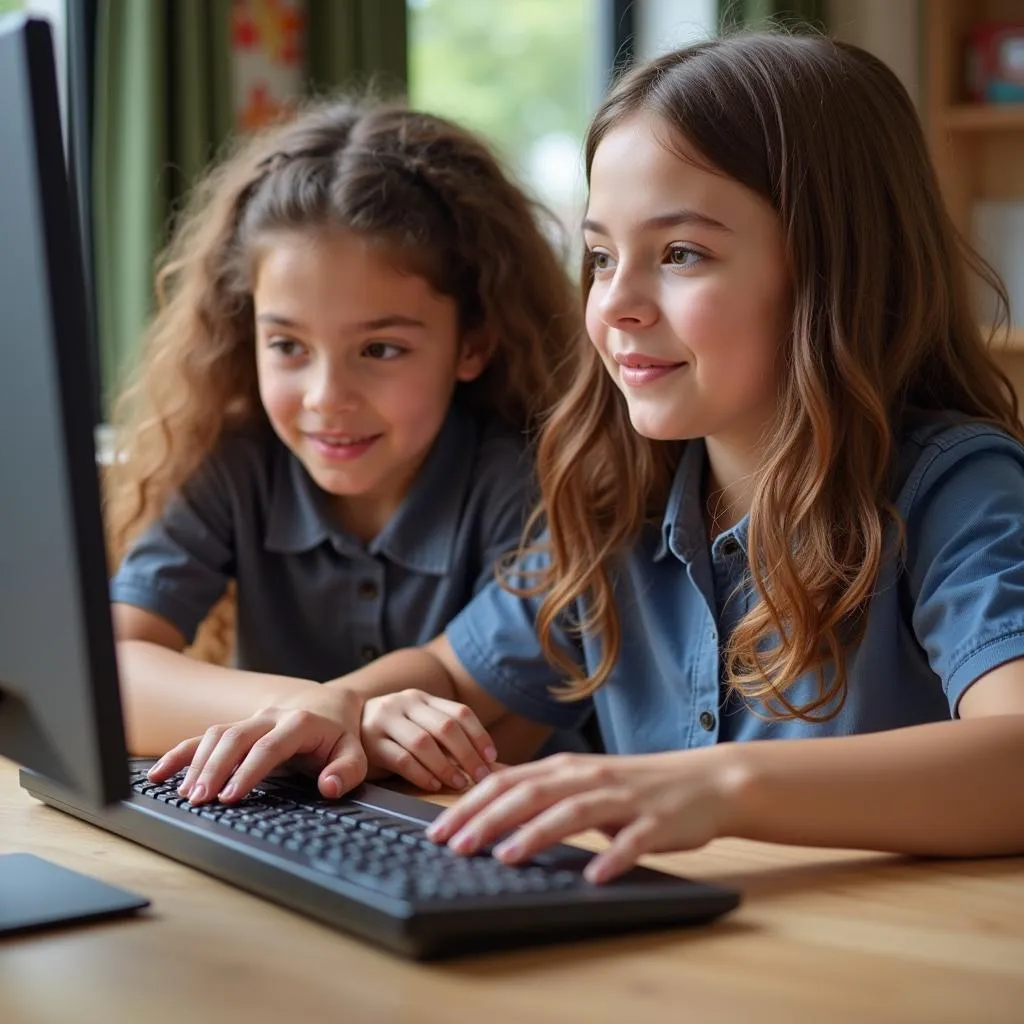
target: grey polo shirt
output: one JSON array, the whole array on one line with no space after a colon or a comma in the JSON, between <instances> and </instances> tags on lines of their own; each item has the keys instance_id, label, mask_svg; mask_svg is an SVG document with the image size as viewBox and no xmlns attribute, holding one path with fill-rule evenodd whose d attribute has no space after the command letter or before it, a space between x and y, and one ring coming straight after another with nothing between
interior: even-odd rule
<instances>
[{"instance_id":1,"label":"grey polo shirt","mask_svg":"<svg viewBox=\"0 0 1024 1024\"><path fill-rule=\"evenodd\" d=\"M492 578L495 559L516 547L533 494L530 461L521 437L496 421L485 421L455 404L403 504L382 532L366 546L350 536L332 519L327 497L270 429L226 438L127 555L111 583L111 600L144 608L169 620L191 641L197 628L232 578L237 580L237 667L324 681L356 669L386 651L427 642L440 634L453 616Z\"/></svg>"},{"instance_id":2,"label":"grey polo shirt","mask_svg":"<svg viewBox=\"0 0 1024 1024\"><path fill-rule=\"evenodd\" d=\"M700 505L700 482L705 453L702 441L688 443L677 471L660 530L652 527L625 561L615 583L622 635L621 655L608 681L593 698L607 750L623 754L703 747L718 741L841 735L882 730L951 718L964 691L978 678L1004 662L1024 657L1024 447L1003 433L982 424L956 423L948 419L920 424L901 444L893 496L906 525L906 562L886 561L868 607L865 637L847 656L848 699L833 719L820 724L765 720L766 708L722 699L721 644L756 599L748 578L746 519L707 545ZM538 600L517 598L492 583L449 625L446 634L461 662L477 682L514 712L538 721L566 727L578 722L592 702L560 703L549 692L559 681L541 655L533 628ZM590 673L600 661L599 645L592 635L579 640L562 630L558 640ZM817 678L809 674L796 682L791 698L802 703L818 693ZM584 621L586 608L576 607L573 621Z\"/></svg>"}]
</instances>

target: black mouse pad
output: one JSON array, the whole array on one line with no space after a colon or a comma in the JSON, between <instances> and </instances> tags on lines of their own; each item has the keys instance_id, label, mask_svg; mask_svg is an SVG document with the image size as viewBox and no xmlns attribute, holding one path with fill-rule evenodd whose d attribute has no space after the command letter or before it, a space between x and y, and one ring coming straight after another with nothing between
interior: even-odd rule
<instances>
[{"instance_id":1,"label":"black mouse pad","mask_svg":"<svg viewBox=\"0 0 1024 1024\"><path fill-rule=\"evenodd\" d=\"M15 853L0 855L0 935L99 919L131 913L149 905L149 900L136 894L113 886L29 854Z\"/></svg>"}]
</instances>

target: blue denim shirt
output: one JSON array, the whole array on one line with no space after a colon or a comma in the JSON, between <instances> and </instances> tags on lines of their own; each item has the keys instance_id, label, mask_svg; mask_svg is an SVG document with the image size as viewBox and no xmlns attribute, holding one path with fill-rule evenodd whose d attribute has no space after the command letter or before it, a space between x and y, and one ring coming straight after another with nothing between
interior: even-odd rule
<instances>
[{"instance_id":1,"label":"blue denim shirt","mask_svg":"<svg viewBox=\"0 0 1024 1024\"><path fill-rule=\"evenodd\" d=\"M756 599L747 574L747 519L707 544L700 502L704 442L689 442L678 467L660 531L652 527L626 559L615 584L622 637L621 654L608 681L592 698L608 752L643 753L706 746L719 741L842 735L882 730L949 718L969 685L999 664L1024 656L1024 447L992 426L946 420L921 426L905 437L899 449L895 502L906 525L906 559L886 561L868 607L865 635L847 657L848 698L830 721L765 720L766 708L723 697L720 650L737 622ZM447 637L462 664L479 684L518 715L564 727L576 722L592 702L557 702L550 693L560 680L541 655L533 624L539 599L516 598L492 582L448 627ZM563 631L556 638L590 674L601 658L595 637L572 638ZM790 699L802 703L818 693L818 681L812 672L795 683ZM581 622L584 610L577 607L573 619Z\"/></svg>"},{"instance_id":2,"label":"blue denim shirt","mask_svg":"<svg viewBox=\"0 0 1024 1024\"><path fill-rule=\"evenodd\" d=\"M166 509L164 515L135 542L111 583L111 600L141 607L168 619L191 641L198 626L232 579L237 580L237 667L324 681L353 670L386 651L427 642L442 632L451 618L492 578L495 560L516 547L534 493L530 461L520 436L455 404L404 502L380 534L366 545L346 533L332 516L327 495L315 484L297 458L268 429L226 438Z\"/></svg>"}]
</instances>

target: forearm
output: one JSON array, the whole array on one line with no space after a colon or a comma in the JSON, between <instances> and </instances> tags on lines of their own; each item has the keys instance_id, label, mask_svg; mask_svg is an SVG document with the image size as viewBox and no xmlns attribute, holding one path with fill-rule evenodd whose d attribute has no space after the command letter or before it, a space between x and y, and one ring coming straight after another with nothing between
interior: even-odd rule
<instances>
[{"instance_id":1,"label":"forearm","mask_svg":"<svg viewBox=\"0 0 1024 1024\"><path fill-rule=\"evenodd\" d=\"M803 845L872 849L936 856L975 856L1024 852L1024 715L995 715L850 737L727 744L718 749L730 794L728 834L765 841Z\"/></svg>"},{"instance_id":2,"label":"forearm","mask_svg":"<svg viewBox=\"0 0 1024 1024\"><path fill-rule=\"evenodd\" d=\"M369 665L326 683L324 690L337 689L355 693L363 701L408 689L413 689L467 705L489 732L497 750L499 762L519 763L532 757L551 732L550 728L521 718L509 712L466 677L460 685L441 657L433 652L436 642L425 647L402 649L383 656Z\"/></svg>"},{"instance_id":3,"label":"forearm","mask_svg":"<svg viewBox=\"0 0 1024 1024\"><path fill-rule=\"evenodd\" d=\"M344 689L359 695L364 701L408 689L416 689L444 699L460 700L452 678L439 660L424 648L405 648L384 655L368 665L330 681L325 686L330 689Z\"/></svg>"},{"instance_id":4,"label":"forearm","mask_svg":"<svg viewBox=\"0 0 1024 1024\"><path fill-rule=\"evenodd\" d=\"M274 702L297 694L318 684L301 679L244 671L208 664L148 641L122 640L116 645L128 747L135 756L159 756L181 741L202 734L210 725L243 719Z\"/></svg>"}]
</instances>

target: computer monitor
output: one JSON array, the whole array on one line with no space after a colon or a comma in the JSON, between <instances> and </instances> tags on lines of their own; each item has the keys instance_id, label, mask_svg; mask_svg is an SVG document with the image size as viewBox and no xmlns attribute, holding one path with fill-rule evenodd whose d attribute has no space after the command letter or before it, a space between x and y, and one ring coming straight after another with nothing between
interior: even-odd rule
<instances>
[{"instance_id":1,"label":"computer monitor","mask_svg":"<svg viewBox=\"0 0 1024 1024\"><path fill-rule=\"evenodd\" d=\"M93 433L86 308L77 225L65 162L50 28L45 21L12 15L0 17L0 580L0 753L58 782L94 805L105 805L129 796L128 770L111 621ZM26 919L42 923L55 918L52 904L37 912L31 900L53 904L53 880L20 857L1 857L0 895L17 894L25 905ZM25 878L39 889L25 894ZM78 892L69 911L83 905ZM0 932L8 923L0 906Z\"/></svg>"},{"instance_id":2,"label":"computer monitor","mask_svg":"<svg viewBox=\"0 0 1024 1024\"><path fill-rule=\"evenodd\" d=\"M65 164L49 26L43 21L14 16L0 20L0 275L0 541L0 752L102 805L128 796L128 774L110 614L92 421L86 309L77 226Z\"/></svg>"}]
</instances>

